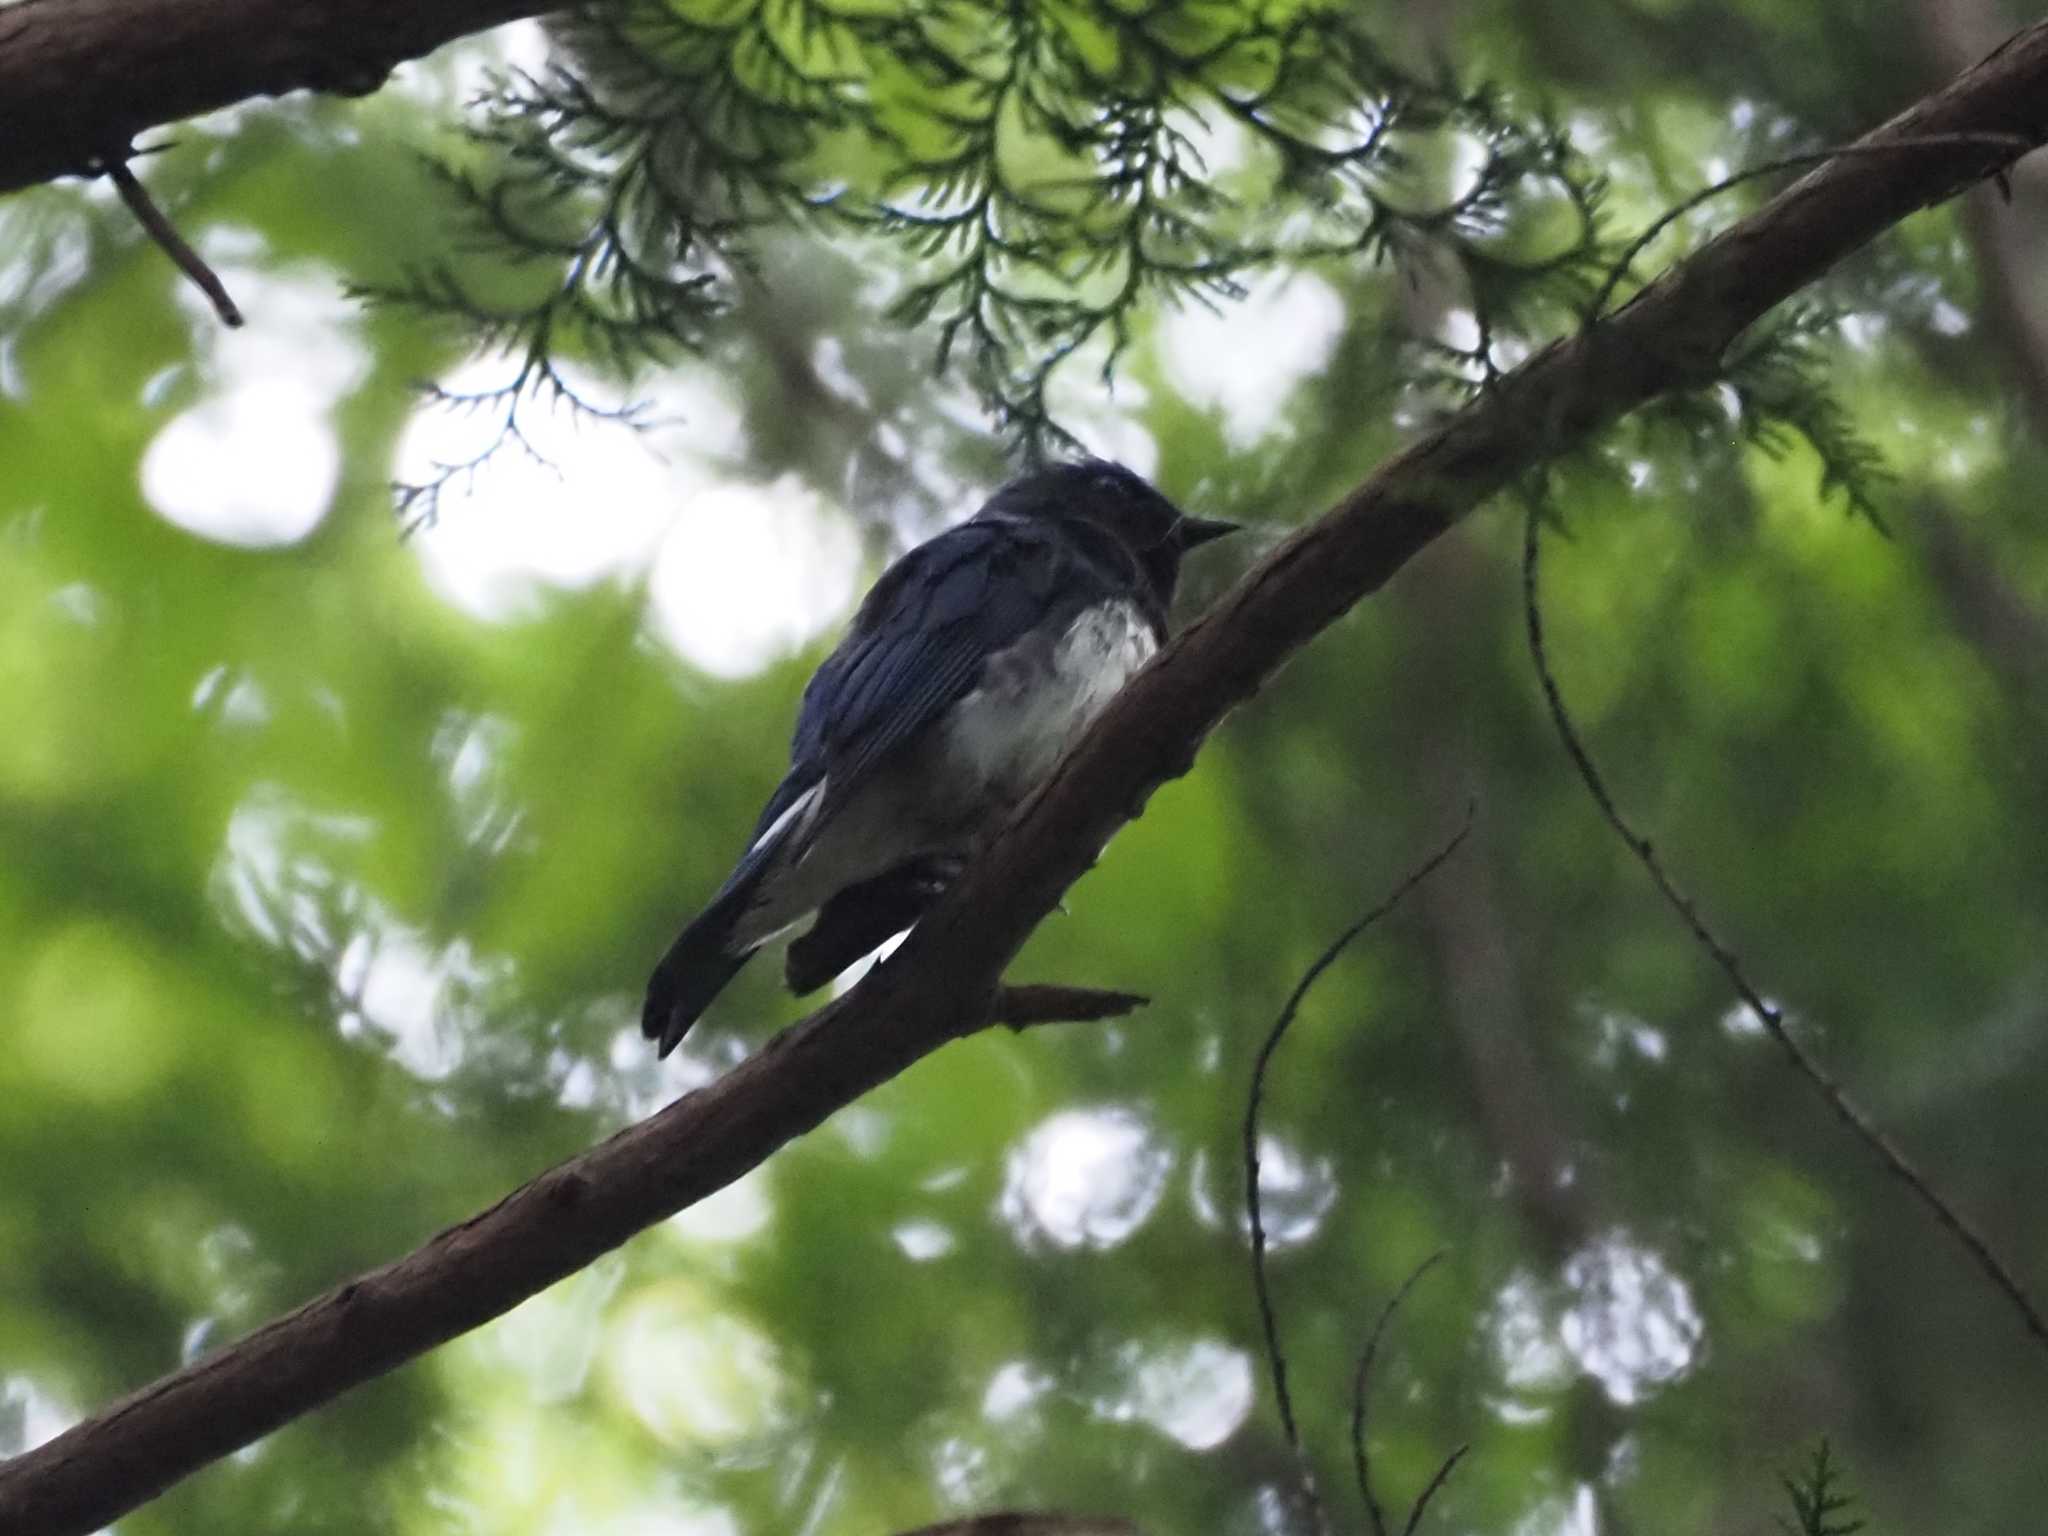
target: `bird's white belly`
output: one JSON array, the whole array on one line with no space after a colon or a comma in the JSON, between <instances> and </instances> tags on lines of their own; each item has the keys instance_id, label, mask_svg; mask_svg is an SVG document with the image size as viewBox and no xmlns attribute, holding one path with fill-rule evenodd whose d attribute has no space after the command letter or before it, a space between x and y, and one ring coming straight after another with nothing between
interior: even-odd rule
<instances>
[{"instance_id":1,"label":"bird's white belly","mask_svg":"<svg viewBox=\"0 0 2048 1536\"><path fill-rule=\"evenodd\" d=\"M1050 646L1028 642L990 660L979 687L962 699L948 720L945 750L957 777L1007 800L1018 800L1049 773L1057 759L1158 647L1151 627L1131 603L1110 603L1084 611Z\"/></svg>"},{"instance_id":2,"label":"bird's white belly","mask_svg":"<svg viewBox=\"0 0 2048 1536\"><path fill-rule=\"evenodd\" d=\"M812 833L811 821L824 807L828 788L824 781L793 805L759 841L787 836L793 855L770 871L754 904L735 926L736 953L785 931L840 890L886 872L913 856L939 852L963 853L1046 776L1064 750L1158 647L1153 632L1133 604L1116 603L1085 611L1058 637L1033 636L987 661L978 686L949 711L930 739L870 779Z\"/></svg>"}]
</instances>

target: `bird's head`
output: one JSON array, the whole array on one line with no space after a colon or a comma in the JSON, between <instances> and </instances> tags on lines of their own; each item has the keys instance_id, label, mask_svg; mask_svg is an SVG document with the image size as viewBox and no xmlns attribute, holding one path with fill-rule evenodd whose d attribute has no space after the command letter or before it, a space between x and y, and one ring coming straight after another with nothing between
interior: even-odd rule
<instances>
[{"instance_id":1,"label":"bird's head","mask_svg":"<svg viewBox=\"0 0 2048 1536\"><path fill-rule=\"evenodd\" d=\"M1042 468L1007 485L990 504L990 511L1065 522L1095 533L1110 535L1135 561L1163 607L1173 599L1182 555L1188 550L1237 530L1238 524L1187 515L1141 476L1120 464L1097 458Z\"/></svg>"}]
</instances>

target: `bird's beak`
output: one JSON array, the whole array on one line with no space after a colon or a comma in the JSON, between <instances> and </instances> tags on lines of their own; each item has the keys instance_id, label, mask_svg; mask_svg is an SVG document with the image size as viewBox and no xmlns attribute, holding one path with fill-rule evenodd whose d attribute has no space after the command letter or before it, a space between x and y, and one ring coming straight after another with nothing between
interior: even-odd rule
<instances>
[{"instance_id":1,"label":"bird's beak","mask_svg":"<svg viewBox=\"0 0 2048 1536\"><path fill-rule=\"evenodd\" d=\"M1178 526L1178 537L1182 549L1190 549L1237 531L1241 525L1228 521L1202 518L1193 516L1182 516Z\"/></svg>"}]
</instances>

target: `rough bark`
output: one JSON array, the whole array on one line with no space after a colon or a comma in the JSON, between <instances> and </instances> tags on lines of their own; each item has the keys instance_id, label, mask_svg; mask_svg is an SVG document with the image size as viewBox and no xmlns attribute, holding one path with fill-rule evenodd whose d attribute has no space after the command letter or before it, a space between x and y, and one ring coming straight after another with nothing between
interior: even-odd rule
<instances>
[{"instance_id":1,"label":"rough bark","mask_svg":"<svg viewBox=\"0 0 2048 1536\"><path fill-rule=\"evenodd\" d=\"M396 63L423 56L449 40L560 6L535 0L27 0L0 10L0 194L90 168L97 162L122 154L143 131L254 98L308 89L358 95L377 90Z\"/></svg>"},{"instance_id":2,"label":"rough bark","mask_svg":"<svg viewBox=\"0 0 2048 1536\"><path fill-rule=\"evenodd\" d=\"M151 1385L0 1468L0 1530L50 1536L94 1530L213 1459L485 1320L733 1179L855 1097L989 1018L998 976L1038 922L1159 784L1187 770L1205 735L1298 649L1514 476L1571 447L1655 396L1710 378L1726 345L1758 317L1899 219L1992 172L2011 152L1933 136L1997 133L2037 144L2048 138L2048 23L2023 31L1991 58L1860 141L1868 148L1911 137L1914 147L1840 158L1809 175L1671 270L1600 327L1552 346L1380 469L1321 518L1281 544L1135 678L954 891L858 989L785 1032L727 1076L541 1177L404 1258L341 1286L259 1331Z\"/></svg>"}]
</instances>

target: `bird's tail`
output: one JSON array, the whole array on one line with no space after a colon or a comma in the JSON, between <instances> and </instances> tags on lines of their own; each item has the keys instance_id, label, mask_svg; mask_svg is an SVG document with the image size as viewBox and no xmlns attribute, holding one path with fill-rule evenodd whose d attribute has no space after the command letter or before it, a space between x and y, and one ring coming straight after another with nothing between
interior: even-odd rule
<instances>
[{"instance_id":1,"label":"bird's tail","mask_svg":"<svg viewBox=\"0 0 2048 1536\"><path fill-rule=\"evenodd\" d=\"M713 900L674 940L651 976L643 1008L642 1034L658 1042L658 1054L665 1058L728 982L771 934L763 932L756 906L765 882L773 882L792 860L800 859L824 803L824 780L803 776L794 767L765 809L753 843ZM751 913L757 919L743 936L740 930Z\"/></svg>"},{"instance_id":2,"label":"bird's tail","mask_svg":"<svg viewBox=\"0 0 2048 1536\"><path fill-rule=\"evenodd\" d=\"M734 929L748 907L750 881L737 889L729 887L677 936L651 975L643 1008L643 1035L658 1042L658 1055L665 1058L752 954L752 947L734 949Z\"/></svg>"}]
</instances>

